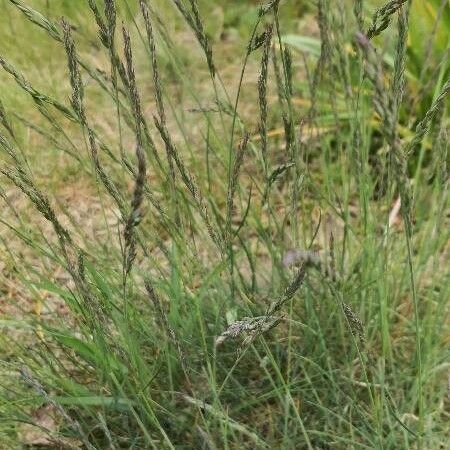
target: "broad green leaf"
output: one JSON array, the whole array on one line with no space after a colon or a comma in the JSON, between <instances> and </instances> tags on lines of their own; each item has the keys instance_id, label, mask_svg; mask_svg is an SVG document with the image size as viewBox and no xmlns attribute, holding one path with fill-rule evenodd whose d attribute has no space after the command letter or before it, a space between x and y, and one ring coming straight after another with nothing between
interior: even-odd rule
<instances>
[{"instance_id":1,"label":"broad green leaf","mask_svg":"<svg viewBox=\"0 0 450 450\"><path fill-rule=\"evenodd\" d=\"M303 52L308 53L316 57L320 57L320 49L321 47L320 40L312 37L292 34L282 36L281 41L299 51Z\"/></svg>"}]
</instances>

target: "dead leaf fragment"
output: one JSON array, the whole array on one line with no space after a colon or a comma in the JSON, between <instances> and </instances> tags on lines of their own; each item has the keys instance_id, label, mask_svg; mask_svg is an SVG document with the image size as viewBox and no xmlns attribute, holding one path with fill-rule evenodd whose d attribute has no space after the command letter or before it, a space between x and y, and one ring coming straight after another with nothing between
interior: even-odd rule
<instances>
[{"instance_id":1,"label":"dead leaf fragment","mask_svg":"<svg viewBox=\"0 0 450 450\"><path fill-rule=\"evenodd\" d=\"M32 415L29 423L22 423L19 427L19 439L21 444L27 446L36 446L54 449L77 449L81 448L81 442L77 439L58 436L58 432L60 424L60 420L58 416L58 412L53 405L46 405L37 409Z\"/></svg>"}]
</instances>

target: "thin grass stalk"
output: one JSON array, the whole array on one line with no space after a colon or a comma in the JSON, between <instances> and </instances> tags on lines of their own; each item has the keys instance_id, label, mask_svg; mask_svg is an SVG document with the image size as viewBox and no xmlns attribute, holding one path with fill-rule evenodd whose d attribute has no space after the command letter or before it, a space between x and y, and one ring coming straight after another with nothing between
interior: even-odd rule
<instances>
[{"instance_id":1,"label":"thin grass stalk","mask_svg":"<svg viewBox=\"0 0 450 450\"><path fill-rule=\"evenodd\" d=\"M410 206L411 194L409 191L409 180L407 174L407 158L400 147L397 129L399 110L404 94L404 78L406 55L406 46L408 27L408 20L409 12L401 8L398 14L398 35L394 65L394 70L389 103L385 107L385 125L387 128L384 132L390 148L390 155L396 177L401 199L403 212L408 215L410 214Z\"/></svg>"},{"instance_id":2,"label":"thin grass stalk","mask_svg":"<svg viewBox=\"0 0 450 450\"><path fill-rule=\"evenodd\" d=\"M362 127L361 121L359 117L359 113L361 101L360 96L360 89L356 94L356 98L353 102L353 109L355 116L355 122L352 133L353 148L356 171L356 175L360 187L359 192L363 192L362 199L363 218L364 228L364 233L367 234L369 210L369 200L366 187L368 184L368 170L367 163L368 154L363 150ZM364 4L364 0L354 0L354 5L353 12L356 18L357 26L360 31L364 29L364 11L363 13ZM347 239L347 225L345 228L345 236L343 242L342 260L341 263L343 264ZM359 86L362 86L364 78L364 70L359 70ZM359 53L359 64L362 69L364 59Z\"/></svg>"},{"instance_id":3,"label":"thin grass stalk","mask_svg":"<svg viewBox=\"0 0 450 450\"><path fill-rule=\"evenodd\" d=\"M87 129L89 148L95 170L100 180L109 194L114 200L118 207L121 214L123 218L126 213L126 208L124 200L122 195L114 183L104 169L100 162L98 151L98 145L96 137L92 129L89 126Z\"/></svg>"},{"instance_id":4,"label":"thin grass stalk","mask_svg":"<svg viewBox=\"0 0 450 450\"><path fill-rule=\"evenodd\" d=\"M203 21L200 14L198 2L197 0L189 0L190 8L191 11L185 6L181 0L172 0L194 33L202 49L206 59L211 80L213 84L216 102L220 102L217 81L222 88L228 102L231 101L224 83L219 73L218 73L214 62L212 46L209 38L204 28ZM219 110L222 126L225 132L225 126L223 112L220 108ZM207 115L206 117L209 122L209 119Z\"/></svg>"},{"instance_id":5,"label":"thin grass stalk","mask_svg":"<svg viewBox=\"0 0 450 450\"><path fill-rule=\"evenodd\" d=\"M148 0L144 0L151 14L155 18L154 22L158 29L158 31L161 35L162 40L166 45L170 51L173 50L176 45L171 38L171 34L165 27L162 20L153 7L149 4ZM231 104L230 98L223 80L216 69L213 74L209 69L210 78L213 84L216 104L221 104L221 97L218 91L218 84L219 84L225 97L227 102ZM224 120L224 110L221 108L218 109L220 116L223 133L228 132ZM198 112L202 112L206 121L211 125L211 118L208 113L207 109L200 107ZM186 81L190 86L191 90L193 87L192 82L188 77L184 77ZM194 95L195 100L196 100L200 106L200 100L198 96ZM176 57L173 61L175 65L179 68L177 59ZM195 88L192 93L195 94ZM217 133L214 129L214 133L217 134Z\"/></svg>"},{"instance_id":6,"label":"thin grass stalk","mask_svg":"<svg viewBox=\"0 0 450 450\"><path fill-rule=\"evenodd\" d=\"M289 99L294 95L293 84L293 68L292 64L293 64L292 54L290 49L289 46L285 45L283 51L284 60L285 64L286 80L286 93Z\"/></svg>"},{"instance_id":7,"label":"thin grass stalk","mask_svg":"<svg viewBox=\"0 0 450 450\"><path fill-rule=\"evenodd\" d=\"M1 172L21 190L28 197L45 219L51 223L57 236L64 255L68 256L68 247L73 244L70 234L64 226L62 226L49 202L48 198L38 189L30 177L23 168L18 158L14 158L17 165L16 167L6 167L5 169L1 169ZM15 152L4 137L0 134L0 145L9 152Z\"/></svg>"},{"instance_id":8,"label":"thin grass stalk","mask_svg":"<svg viewBox=\"0 0 450 450\"><path fill-rule=\"evenodd\" d=\"M437 176L438 183L442 188L445 193L449 181L448 160L448 149L449 135L448 130L443 123L438 131L438 135L436 139L437 152L437 156L435 168L435 172Z\"/></svg>"},{"instance_id":9,"label":"thin grass stalk","mask_svg":"<svg viewBox=\"0 0 450 450\"><path fill-rule=\"evenodd\" d=\"M95 0L87 0L89 7L91 10L93 14L95 20L99 29L99 36L100 40L105 47L107 47L108 43L108 30L106 25L102 16Z\"/></svg>"},{"instance_id":10,"label":"thin grass stalk","mask_svg":"<svg viewBox=\"0 0 450 450\"><path fill-rule=\"evenodd\" d=\"M11 137L15 140L15 135L11 124L7 116L6 111L2 102L0 98L0 122L6 130Z\"/></svg>"},{"instance_id":11,"label":"thin grass stalk","mask_svg":"<svg viewBox=\"0 0 450 450\"><path fill-rule=\"evenodd\" d=\"M78 148L69 139L69 143L72 149L67 148L64 144L59 141L52 132L44 129L29 121L25 118L19 114L15 113L15 117L27 128L34 131L40 135L53 145L56 148L67 154L76 160L80 165L84 167L84 163L82 158L78 152ZM53 121L54 128L56 132L64 135L64 132L59 124ZM45 117L47 120L49 118Z\"/></svg>"},{"instance_id":12,"label":"thin grass stalk","mask_svg":"<svg viewBox=\"0 0 450 450\"><path fill-rule=\"evenodd\" d=\"M108 14L107 21L108 19L108 26L105 22L95 1L96 0L88 0L88 3L93 15L99 29L99 37L102 44L110 53L111 62L116 68L122 82L126 89L129 89L128 82L127 71L114 46L109 44L114 44L111 40L111 33L115 28L115 23L113 27L114 11L111 4L105 4L105 10Z\"/></svg>"},{"instance_id":13,"label":"thin grass stalk","mask_svg":"<svg viewBox=\"0 0 450 450\"><path fill-rule=\"evenodd\" d=\"M160 299L152 283L147 279L145 282L145 286L148 296L152 302L155 307L158 316L162 326L165 330L172 344L176 350L178 354L180 364L187 383L191 389L190 380L186 357L181 345L181 343L174 330L171 326L168 320L166 312L165 312Z\"/></svg>"},{"instance_id":14,"label":"thin grass stalk","mask_svg":"<svg viewBox=\"0 0 450 450\"><path fill-rule=\"evenodd\" d=\"M143 16L146 30L148 43L151 55L151 61L155 91L155 96L158 114L161 122L165 123L166 119L162 91L161 82L158 67L155 40L148 7L144 0L140 0L140 4L141 12Z\"/></svg>"},{"instance_id":15,"label":"thin grass stalk","mask_svg":"<svg viewBox=\"0 0 450 450\"><path fill-rule=\"evenodd\" d=\"M345 49L348 34L346 30L348 19L345 12L345 8L337 8L337 10L332 8L332 16L331 23L333 30L333 44L337 58L337 62L334 63L334 66L339 68L339 74L343 84L347 110L350 104L349 112L353 111L355 106L354 103L350 63L348 59L348 53ZM337 100L332 91L330 97L333 103ZM338 109L334 106L333 108L333 112Z\"/></svg>"},{"instance_id":16,"label":"thin grass stalk","mask_svg":"<svg viewBox=\"0 0 450 450\"><path fill-rule=\"evenodd\" d=\"M357 43L364 53L365 63L364 71L366 76L373 86L375 90L373 98L373 102L375 110L383 122L383 130L389 130L393 127L389 125L393 123L390 116L391 112L389 109L389 98L385 88L381 66L380 62L367 36L360 32L357 32L355 38Z\"/></svg>"}]
</instances>

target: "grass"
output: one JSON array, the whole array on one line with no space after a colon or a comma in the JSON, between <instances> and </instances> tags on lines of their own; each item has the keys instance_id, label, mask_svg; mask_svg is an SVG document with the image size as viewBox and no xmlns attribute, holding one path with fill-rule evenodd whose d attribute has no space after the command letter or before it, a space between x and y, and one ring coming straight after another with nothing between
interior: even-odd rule
<instances>
[{"instance_id":1,"label":"grass","mask_svg":"<svg viewBox=\"0 0 450 450\"><path fill-rule=\"evenodd\" d=\"M237 449L246 448L315 449L445 449L448 418L448 257L449 243L447 150L449 77L447 28L450 18L447 1L342 2L252 2L244 14L241 2L148 1L59 2L3 0L0 5L6 25L0 29L0 101L1 197L4 202L1 224L1 309L0 432L2 449L31 447L105 449Z\"/></svg>"}]
</instances>

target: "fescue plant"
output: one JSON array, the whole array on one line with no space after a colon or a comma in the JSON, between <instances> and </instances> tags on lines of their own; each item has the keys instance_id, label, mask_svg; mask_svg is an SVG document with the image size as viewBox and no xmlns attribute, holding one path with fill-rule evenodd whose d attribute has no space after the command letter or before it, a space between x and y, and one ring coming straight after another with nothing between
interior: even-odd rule
<instances>
[{"instance_id":1,"label":"fescue plant","mask_svg":"<svg viewBox=\"0 0 450 450\"><path fill-rule=\"evenodd\" d=\"M422 5L406 0L379 2L367 0L301 2L275 0L249 7L249 15L232 14L243 5L191 0L158 1L88 0L65 5L17 0L2 0L0 10L8 23L0 38L0 198L4 207L0 223L1 366L0 377L0 448L173 449L445 449L448 415L448 239L448 41L442 45L442 31L450 19L443 0L424 1L431 13L422 49L414 46ZM236 21L245 23L246 36L239 34ZM26 64L20 54L20 42L25 43Z\"/></svg>"}]
</instances>

